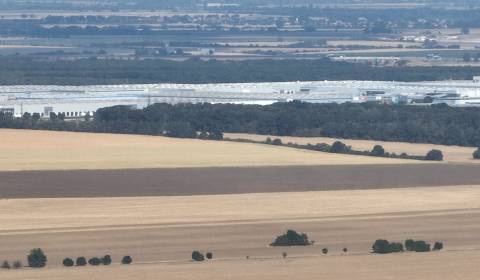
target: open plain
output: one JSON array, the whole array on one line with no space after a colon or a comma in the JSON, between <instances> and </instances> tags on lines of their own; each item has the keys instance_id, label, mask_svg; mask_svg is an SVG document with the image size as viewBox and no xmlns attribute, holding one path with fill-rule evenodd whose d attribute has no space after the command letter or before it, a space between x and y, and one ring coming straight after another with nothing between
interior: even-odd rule
<instances>
[{"instance_id":1,"label":"open plain","mask_svg":"<svg viewBox=\"0 0 480 280\"><path fill-rule=\"evenodd\" d=\"M187 279L198 278L221 279L319 279L478 279L480 272L475 264L480 260L480 173L477 165L469 161L450 160L446 163L427 163L346 155L339 155L258 144L173 139L165 137L2 130L0 170L0 260L26 260L25 256L31 248L41 247L49 257L46 269L0 270L0 279L133 279ZM372 242L379 237L401 242L408 238L445 242L445 248L442 252L420 253L404 253L382 256L370 254ZM308 234L315 244L307 247L275 248L268 246L276 236L288 229L294 229ZM114 262L111 266L62 268L62 258L103 256L110 253ZM190 258L192 250L212 251L215 259L201 263L191 263ZM129 266L118 265L123 255L131 255L135 262ZM405 143L408 154L416 154L423 146ZM321 253L323 247L330 249L327 255ZM27 150L14 150L15 144ZM281 252L286 252L289 256L283 260Z\"/></svg>"},{"instance_id":2,"label":"open plain","mask_svg":"<svg viewBox=\"0 0 480 280\"><path fill-rule=\"evenodd\" d=\"M27 170L70 170L89 169L93 170L106 169L161 168L237 166L279 166L312 165L374 164L419 163L416 161L410 161L380 158L354 157L343 155L338 155L254 144L243 144L227 142L218 142L150 136L80 133L0 129L0 170L4 171Z\"/></svg>"}]
</instances>

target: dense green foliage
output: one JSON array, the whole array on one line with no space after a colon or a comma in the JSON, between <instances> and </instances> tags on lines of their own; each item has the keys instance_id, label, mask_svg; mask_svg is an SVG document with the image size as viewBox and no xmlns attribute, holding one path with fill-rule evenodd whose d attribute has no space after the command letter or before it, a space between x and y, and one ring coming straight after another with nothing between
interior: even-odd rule
<instances>
[{"instance_id":1,"label":"dense green foliage","mask_svg":"<svg viewBox=\"0 0 480 280\"><path fill-rule=\"evenodd\" d=\"M407 239L405 242L405 247L407 251L422 252L428 252L432 249L430 249L430 244L422 240L417 240ZM439 246L438 244L435 245ZM442 246L443 248L443 243Z\"/></svg>"},{"instance_id":2,"label":"dense green foliage","mask_svg":"<svg viewBox=\"0 0 480 280\"><path fill-rule=\"evenodd\" d=\"M313 242L309 240L307 235L304 233L297 233L297 232L293 230L289 230L284 234L277 237L276 237L275 241L270 244L270 246L306 246L311 245L314 243Z\"/></svg>"},{"instance_id":3,"label":"dense green foliage","mask_svg":"<svg viewBox=\"0 0 480 280\"><path fill-rule=\"evenodd\" d=\"M433 247L433 251L438 251L443 249L443 243L441 242L437 242L439 241L435 242Z\"/></svg>"},{"instance_id":4,"label":"dense green foliage","mask_svg":"<svg viewBox=\"0 0 480 280\"><path fill-rule=\"evenodd\" d=\"M84 257L78 257L76 260L76 266L85 266L87 263L86 258Z\"/></svg>"},{"instance_id":5,"label":"dense green foliage","mask_svg":"<svg viewBox=\"0 0 480 280\"><path fill-rule=\"evenodd\" d=\"M89 264L93 266L97 266L101 264L102 262L103 261L99 258L97 257L93 257L89 259L88 262Z\"/></svg>"},{"instance_id":6,"label":"dense green foliage","mask_svg":"<svg viewBox=\"0 0 480 280\"><path fill-rule=\"evenodd\" d=\"M473 158L476 159L480 159L480 148L477 148L473 153Z\"/></svg>"},{"instance_id":7,"label":"dense green foliage","mask_svg":"<svg viewBox=\"0 0 480 280\"><path fill-rule=\"evenodd\" d=\"M105 255L101 260L104 266L105 265L110 265L112 262L111 256L109 255Z\"/></svg>"},{"instance_id":8,"label":"dense green foliage","mask_svg":"<svg viewBox=\"0 0 480 280\"><path fill-rule=\"evenodd\" d=\"M162 60L108 60L86 59L74 61L39 61L25 57L9 56L0 58L0 85L25 84L51 84L68 85L142 83L205 83L298 81L333 80L349 80L418 81L456 79L470 79L476 75L480 75L480 67L373 67L365 65L331 61L327 58L314 60L261 60L239 61L224 61L192 59L183 62Z\"/></svg>"},{"instance_id":9,"label":"dense green foliage","mask_svg":"<svg viewBox=\"0 0 480 280\"><path fill-rule=\"evenodd\" d=\"M203 254L198 251L193 251L192 254L192 260L197 261L204 261L205 258Z\"/></svg>"},{"instance_id":10,"label":"dense green foliage","mask_svg":"<svg viewBox=\"0 0 480 280\"><path fill-rule=\"evenodd\" d=\"M414 142L467 146L480 146L480 108L455 108L444 105L424 106L395 106L372 104L318 104L296 102L278 103L269 106L220 104L155 104L144 109L134 109L124 106L117 106L98 110L94 119L90 121L64 121L57 117L53 117L49 120L43 120L37 115L26 114L20 119L0 112L0 128L15 128L140 134L157 135L167 135L177 137L196 137L210 139L223 139L223 132L253 133L268 135L295 136L319 136L352 139L372 139L376 140ZM330 152L348 152L348 147L340 142L332 145ZM441 152L433 150L430 155L433 160L441 160ZM382 153L378 146L374 153Z\"/></svg>"},{"instance_id":11,"label":"dense green foliage","mask_svg":"<svg viewBox=\"0 0 480 280\"><path fill-rule=\"evenodd\" d=\"M74 266L74 261L70 258L65 258L62 263L63 263L63 265L67 267L71 267Z\"/></svg>"},{"instance_id":12,"label":"dense green foliage","mask_svg":"<svg viewBox=\"0 0 480 280\"><path fill-rule=\"evenodd\" d=\"M387 240L381 239L377 239L372 246L372 249L374 253L383 254L392 253L403 252L403 244L395 242L390 242Z\"/></svg>"},{"instance_id":13,"label":"dense green foliage","mask_svg":"<svg viewBox=\"0 0 480 280\"><path fill-rule=\"evenodd\" d=\"M31 250L29 255L27 257L28 260L28 264L30 267L39 268L45 267L47 262L47 257L42 250L43 249L37 248Z\"/></svg>"},{"instance_id":14,"label":"dense green foliage","mask_svg":"<svg viewBox=\"0 0 480 280\"><path fill-rule=\"evenodd\" d=\"M127 255L128 256L124 256L121 261L122 264L131 264L133 260L132 257Z\"/></svg>"},{"instance_id":15,"label":"dense green foliage","mask_svg":"<svg viewBox=\"0 0 480 280\"><path fill-rule=\"evenodd\" d=\"M429 151L426 156L426 160L438 161L442 161L443 159L443 154L440 150L434 149L430 151Z\"/></svg>"}]
</instances>

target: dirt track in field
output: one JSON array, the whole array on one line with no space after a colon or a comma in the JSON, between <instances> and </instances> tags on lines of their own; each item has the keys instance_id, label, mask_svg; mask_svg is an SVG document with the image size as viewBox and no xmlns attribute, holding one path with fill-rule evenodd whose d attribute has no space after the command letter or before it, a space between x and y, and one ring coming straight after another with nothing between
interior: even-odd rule
<instances>
[{"instance_id":1,"label":"dirt track in field","mask_svg":"<svg viewBox=\"0 0 480 280\"><path fill-rule=\"evenodd\" d=\"M0 172L0 198L81 197L113 197L195 195L306 191L352 189L372 189L406 187L465 185L480 185L480 166L474 165L430 164L416 165L320 166L232 168L195 168L163 169L76 171L36 171Z\"/></svg>"}]
</instances>

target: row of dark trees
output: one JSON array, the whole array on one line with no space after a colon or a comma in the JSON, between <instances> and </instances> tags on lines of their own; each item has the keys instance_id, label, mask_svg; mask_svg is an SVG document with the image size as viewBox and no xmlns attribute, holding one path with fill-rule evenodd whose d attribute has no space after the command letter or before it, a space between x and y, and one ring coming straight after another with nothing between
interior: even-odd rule
<instances>
[{"instance_id":1,"label":"row of dark trees","mask_svg":"<svg viewBox=\"0 0 480 280\"><path fill-rule=\"evenodd\" d=\"M269 137L267 137L266 141L262 143L279 146L284 146L303 149L325 152L330 153L335 153L357 155L380 157L392 158L411 159L418 160L439 161L443 161L443 155L442 151L435 149L430 150L425 156L421 155L408 155L407 153L403 153L399 154L386 152L382 145L375 145L369 152L368 150L364 151L355 150L351 147L340 141L336 141L331 145L324 143L318 143L314 145L310 144L304 145L293 143L289 143L285 144L278 138L273 139L273 140ZM239 139L238 142L251 142L258 143L260 142L246 140L244 139Z\"/></svg>"},{"instance_id":2,"label":"row of dark trees","mask_svg":"<svg viewBox=\"0 0 480 280\"><path fill-rule=\"evenodd\" d=\"M224 132L245 133L286 136L319 136L350 139L368 139L384 141L396 141L480 147L480 108L455 108L444 105L422 106L397 106L373 104L317 104L298 102L288 102L265 106L224 104L155 104L143 109L135 109L125 106L118 106L99 109L93 120L83 121L65 121L52 114L51 120L41 120L38 114L31 115L27 113L21 118L16 118L9 114L0 113L0 128L14 128L116 133L159 135L165 135L175 137L212 139L222 140ZM435 151L432 155L436 157L440 156L441 151ZM377 147L372 153L382 153L381 149Z\"/></svg>"},{"instance_id":3,"label":"row of dark trees","mask_svg":"<svg viewBox=\"0 0 480 280\"><path fill-rule=\"evenodd\" d=\"M214 60L204 61L194 58L184 61L152 60L136 60L82 59L74 61L39 61L32 58L20 56L6 56L0 58L0 85L39 84L75 85L106 84L157 83L207 83L310 81L333 80L371 80L394 81L421 81L455 79L470 79L474 76L480 76L480 67L373 67L367 65L333 61L327 58L311 60L256 60L234 61L220 61Z\"/></svg>"},{"instance_id":4,"label":"row of dark trees","mask_svg":"<svg viewBox=\"0 0 480 280\"><path fill-rule=\"evenodd\" d=\"M105 265L109 265L112 263L112 259L110 255L106 255L103 257L93 257L88 260L84 257L77 257L75 262L73 259L69 258L65 258L63 261L63 265L67 267L71 267L75 265L78 266L85 266L88 264L87 263L93 266L97 266L102 264ZM133 260L132 257L127 255L122 258L121 263L122 264L131 264Z\"/></svg>"},{"instance_id":5,"label":"row of dark trees","mask_svg":"<svg viewBox=\"0 0 480 280\"><path fill-rule=\"evenodd\" d=\"M433 249L431 249L431 245L423 240L419 240L407 239L404 244L397 242L390 242L384 239L377 239L372 246L373 253L383 254L403 252L404 251L421 252L438 251L443 249L443 243L438 241L434 243Z\"/></svg>"}]
</instances>

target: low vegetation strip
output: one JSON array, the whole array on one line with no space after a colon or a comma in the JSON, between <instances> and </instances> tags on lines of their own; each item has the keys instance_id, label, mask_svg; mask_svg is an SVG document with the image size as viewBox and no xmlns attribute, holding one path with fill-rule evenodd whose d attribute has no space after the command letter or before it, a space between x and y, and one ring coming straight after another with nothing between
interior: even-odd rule
<instances>
[{"instance_id":1,"label":"low vegetation strip","mask_svg":"<svg viewBox=\"0 0 480 280\"><path fill-rule=\"evenodd\" d=\"M328 153L343 154L367 156L391 158L409 159L416 160L439 161L443 161L443 155L442 151L435 149L429 151L425 156L411 155L405 153L399 154L386 152L384 148L380 145L375 145L371 151L361 151L352 149L352 147L347 145L340 141L336 141L331 145L324 143L318 143L314 145L310 144L304 145L296 143L290 143L284 144L280 138L272 139L268 136L265 141L257 141L250 139L236 139L224 138L224 140L236 142L249 143L258 143L279 146L283 146L301 149L319 151Z\"/></svg>"}]
</instances>

